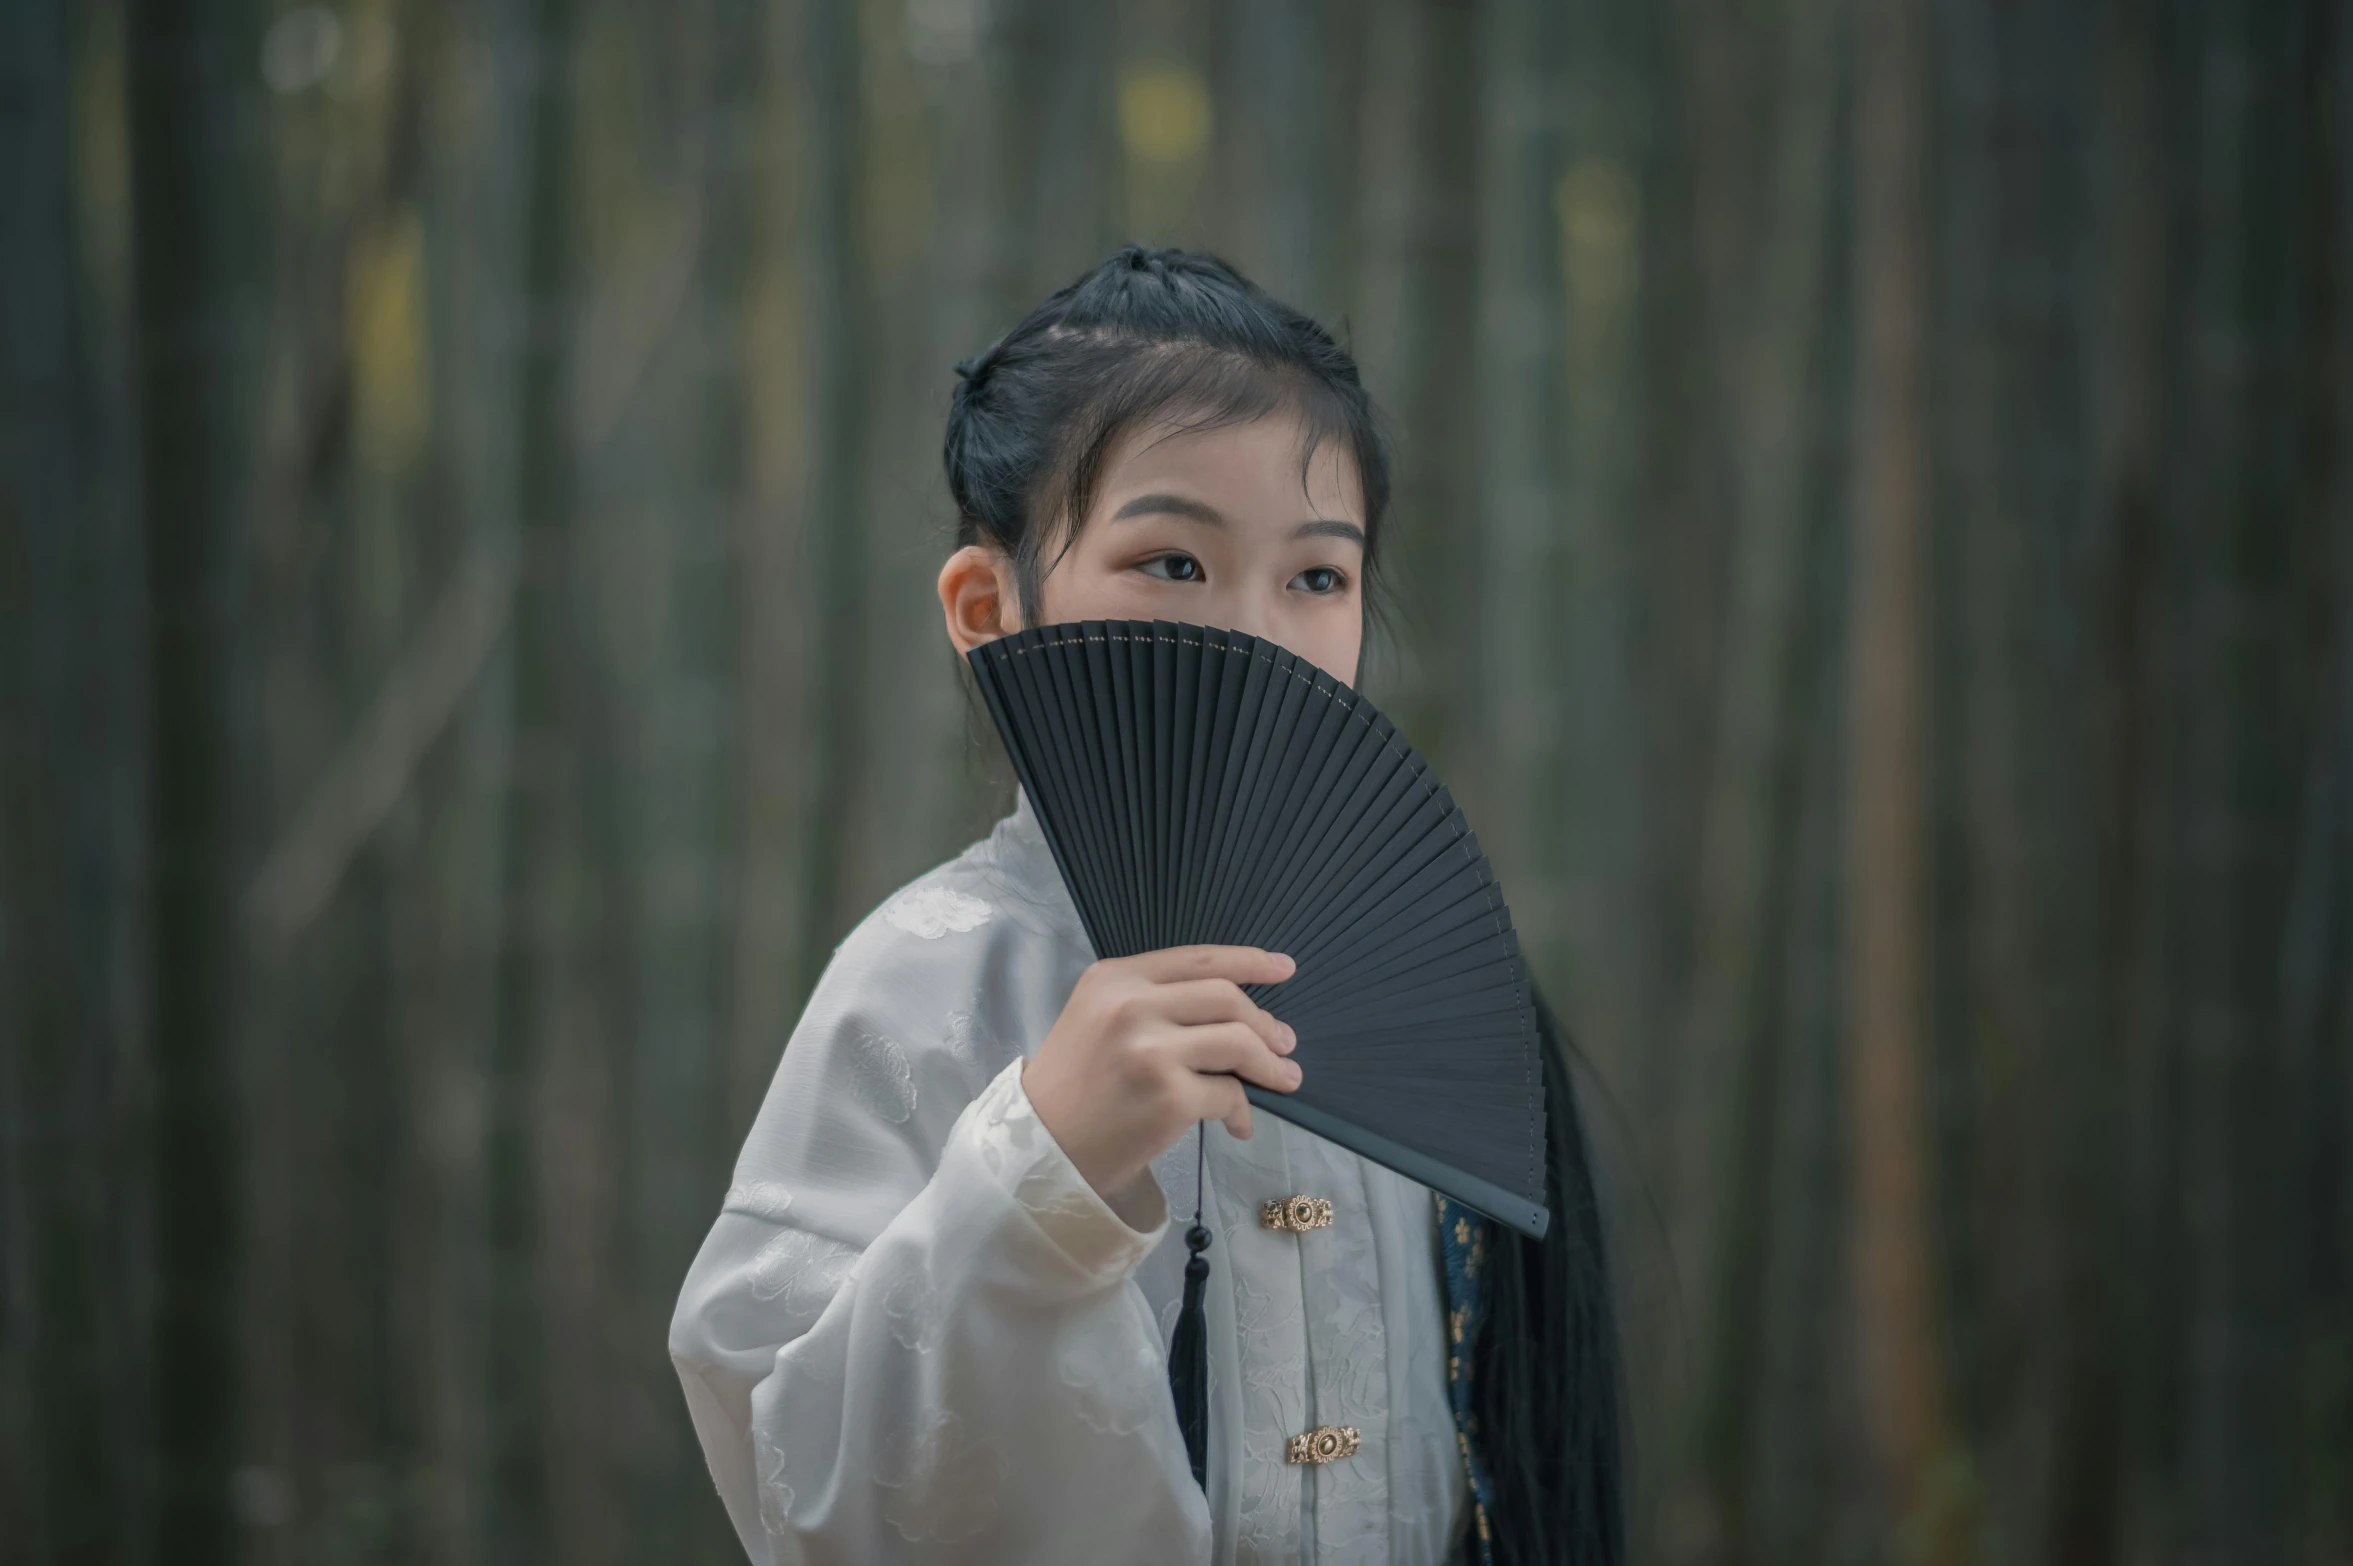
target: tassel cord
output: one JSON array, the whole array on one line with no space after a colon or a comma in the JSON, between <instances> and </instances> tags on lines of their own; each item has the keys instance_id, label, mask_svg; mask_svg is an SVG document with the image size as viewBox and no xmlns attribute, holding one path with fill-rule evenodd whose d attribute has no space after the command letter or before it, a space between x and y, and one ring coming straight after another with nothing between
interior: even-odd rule
<instances>
[{"instance_id":1,"label":"tassel cord","mask_svg":"<svg viewBox=\"0 0 2353 1566\"><path fill-rule=\"evenodd\" d=\"M1205 1317L1203 1299L1210 1266L1204 1253L1211 1243L1211 1233L1202 1221L1206 1122L1197 1127L1196 1208L1185 1242L1191 1254L1186 1264L1182 1302L1171 1343L1168 1371L1178 1422L1195 1482L1206 1488L1206 1410L1207 1378Z\"/></svg>"}]
</instances>

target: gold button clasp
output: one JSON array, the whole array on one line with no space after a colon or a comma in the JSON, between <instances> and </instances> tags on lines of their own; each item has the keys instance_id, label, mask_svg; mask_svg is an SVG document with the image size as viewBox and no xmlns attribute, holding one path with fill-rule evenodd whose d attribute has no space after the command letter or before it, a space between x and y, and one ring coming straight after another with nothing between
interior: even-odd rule
<instances>
[{"instance_id":1,"label":"gold button clasp","mask_svg":"<svg viewBox=\"0 0 2353 1566\"><path fill-rule=\"evenodd\" d=\"M1267 1201L1262 1204L1260 1219L1263 1228L1301 1232L1330 1226L1333 1219L1333 1205L1328 1199L1301 1195Z\"/></svg>"},{"instance_id":2,"label":"gold button clasp","mask_svg":"<svg viewBox=\"0 0 2353 1566\"><path fill-rule=\"evenodd\" d=\"M1326 1425L1289 1437L1286 1449L1286 1461L1294 1465L1305 1464L1320 1465L1355 1455L1360 1445L1360 1433L1356 1427Z\"/></svg>"}]
</instances>

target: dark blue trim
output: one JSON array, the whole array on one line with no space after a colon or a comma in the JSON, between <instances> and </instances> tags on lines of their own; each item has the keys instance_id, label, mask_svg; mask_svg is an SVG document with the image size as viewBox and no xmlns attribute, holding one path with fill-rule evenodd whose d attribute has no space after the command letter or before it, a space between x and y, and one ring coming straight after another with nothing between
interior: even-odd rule
<instances>
[{"instance_id":1,"label":"dark blue trim","mask_svg":"<svg viewBox=\"0 0 2353 1566\"><path fill-rule=\"evenodd\" d=\"M1492 1546L1488 1521L1493 1499L1492 1483L1482 1456L1473 1407L1473 1352L1485 1307L1485 1291L1480 1281L1486 1246L1486 1222L1479 1212L1441 1193L1437 1198L1448 1307L1447 1356L1449 1394L1472 1496L1473 1520L1482 1566L1492 1566Z\"/></svg>"}]
</instances>

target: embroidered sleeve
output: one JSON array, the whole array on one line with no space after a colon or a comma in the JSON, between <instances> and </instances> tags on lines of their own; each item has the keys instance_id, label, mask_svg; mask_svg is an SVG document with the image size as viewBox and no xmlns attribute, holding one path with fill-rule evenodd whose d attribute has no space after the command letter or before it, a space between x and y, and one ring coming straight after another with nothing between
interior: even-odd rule
<instances>
[{"instance_id":1,"label":"embroidered sleeve","mask_svg":"<svg viewBox=\"0 0 2353 1566\"><path fill-rule=\"evenodd\" d=\"M1139 1182L1136 1210L1119 1212L1085 1180L1038 1118L1022 1087L1021 1061L1004 1068L966 1113L956 1133L970 1142L979 1161L1063 1255L1089 1275L1107 1280L1125 1279L1162 1239L1168 1219L1166 1200L1155 1182Z\"/></svg>"},{"instance_id":2,"label":"embroidered sleeve","mask_svg":"<svg viewBox=\"0 0 2353 1566\"><path fill-rule=\"evenodd\" d=\"M990 903L983 883L931 883L888 902L838 949L789 1043L715 1223L683 1286L670 1348L719 1492L752 1561L1101 1561L1104 1538L1154 1539L1153 1560L1206 1561L1210 1542L1208 1511L1177 1436L1156 1324L1132 1276L1168 1223L1156 1186L1140 1211L1119 1211L1090 1188L1035 1116L1021 1088L1021 1060L1055 1017L1075 977L1065 959Z\"/></svg>"}]
</instances>

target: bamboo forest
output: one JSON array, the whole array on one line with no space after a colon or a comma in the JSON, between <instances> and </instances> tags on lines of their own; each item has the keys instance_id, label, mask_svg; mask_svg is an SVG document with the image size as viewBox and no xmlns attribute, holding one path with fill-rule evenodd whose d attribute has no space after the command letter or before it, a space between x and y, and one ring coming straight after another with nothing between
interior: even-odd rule
<instances>
[{"instance_id":1,"label":"bamboo forest","mask_svg":"<svg viewBox=\"0 0 2353 1566\"><path fill-rule=\"evenodd\" d=\"M605 1565L742 1559L664 1347L672 1309L813 980L858 920L1012 807L1013 775L942 625L934 580L956 537L939 451L957 363L1126 241L1209 250L1326 323L1359 360L1397 449L1363 688L1445 775L1498 870L1530 965L1575 1038L1625 1343L1630 1559L1654 1565L2346 1566L2353 1561L2353 13L2329 0L220 0L8 0L0 19L0 1551L14 1563Z\"/></svg>"}]
</instances>

